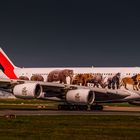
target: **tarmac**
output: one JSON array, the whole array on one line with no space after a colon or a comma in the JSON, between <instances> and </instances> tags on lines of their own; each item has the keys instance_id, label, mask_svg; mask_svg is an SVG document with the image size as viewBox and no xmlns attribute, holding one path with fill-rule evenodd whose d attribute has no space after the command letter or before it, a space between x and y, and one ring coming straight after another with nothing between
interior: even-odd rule
<instances>
[{"instance_id":1,"label":"tarmac","mask_svg":"<svg viewBox=\"0 0 140 140\"><path fill-rule=\"evenodd\" d=\"M0 109L0 116L10 115L23 116L28 116L41 115L39 116L44 115L136 115L140 116L140 107L115 107L105 106L103 111L89 111L91 110L87 111L62 111L54 109L34 109L30 108L26 109L27 108L23 109L15 109L17 108L11 109Z\"/></svg>"}]
</instances>

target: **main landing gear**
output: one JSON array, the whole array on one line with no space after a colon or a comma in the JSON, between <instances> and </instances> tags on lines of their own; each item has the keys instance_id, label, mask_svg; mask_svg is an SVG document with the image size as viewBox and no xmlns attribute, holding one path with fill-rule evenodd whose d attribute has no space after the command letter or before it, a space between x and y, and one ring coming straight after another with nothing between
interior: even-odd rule
<instances>
[{"instance_id":1,"label":"main landing gear","mask_svg":"<svg viewBox=\"0 0 140 140\"><path fill-rule=\"evenodd\" d=\"M84 111L88 110L88 106L86 105L74 105L64 104L60 104L62 105L58 105L58 110L76 110L74 111L80 110Z\"/></svg>"},{"instance_id":2,"label":"main landing gear","mask_svg":"<svg viewBox=\"0 0 140 140\"><path fill-rule=\"evenodd\" d=\"M94 104L96 105L91 105L90 108L90 110L98 111L102 111L103 109L103 105Z\"/></svg>"},{"instance_id":3,"label":"main landing gear","mask_svg":"<svg viewBox=\"0 0 140 140\"><path fill-rule=\"evenodd\" d=\"M88 105L77 105L65 104L62 104L58 105L58 110L65 110L78 111L87 111L88 109ZM90 105L90 110L91 110L94 111L92 110L97 111L98 110L99 111L103 110L103 106L101 105L96 104L94 105Z\"/></svg>"}]
</instances>

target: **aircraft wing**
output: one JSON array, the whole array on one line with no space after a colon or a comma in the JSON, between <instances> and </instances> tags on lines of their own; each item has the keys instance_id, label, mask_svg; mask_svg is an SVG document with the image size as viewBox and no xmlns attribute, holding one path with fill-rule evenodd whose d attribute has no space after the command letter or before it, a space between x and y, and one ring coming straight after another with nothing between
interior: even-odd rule
<instances>
[{"instance_id":1,"label":"aircraft wing","mask_svg":"<svg viewBox=\"0 0 140 140\"><path fill-rule=\"evenodd\" d=\"M127 101L140 98L140 96L139 92L137 92L125 90L118 89L118 90L107 89L99 88L88 87L75 85L62 84L49 82L29 81L21 80L1 79L0 80L0 90L4 90L12 93L15 97L25 99L35 99L50 100L66 102L71 103L77 103L88 104L97 103L114 102L118 102Z\"/></svg>"}]
</instances>

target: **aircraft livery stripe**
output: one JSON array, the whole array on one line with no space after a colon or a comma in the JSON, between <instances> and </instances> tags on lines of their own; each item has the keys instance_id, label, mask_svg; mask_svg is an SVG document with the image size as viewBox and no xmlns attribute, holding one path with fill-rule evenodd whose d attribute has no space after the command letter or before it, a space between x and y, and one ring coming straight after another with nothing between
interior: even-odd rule
<instances>
[{"instance_id":1,"label":"aircraft livery stripe","mask_svg":"<svg viewBox=\"0 0 140 140\"><path fill-rule=\"evenodd\" d=\"M1 51L0 54L0 63L4 70L5 75L11 79L17 79L17 77L14 72L14 67L13 66L8 60L2 53Z\"/></svg>"}]
</instances>

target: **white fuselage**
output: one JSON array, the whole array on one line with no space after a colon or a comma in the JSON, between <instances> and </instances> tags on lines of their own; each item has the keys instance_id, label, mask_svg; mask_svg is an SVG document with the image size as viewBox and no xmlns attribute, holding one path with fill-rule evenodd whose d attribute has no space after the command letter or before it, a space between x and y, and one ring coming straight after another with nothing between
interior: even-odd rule
<instances>
[{"instance_id":1,"label":"white fuselage","mask_svg":"<svg viewBox=\"0 0 140 140\"><path fill-rule=\"evenodd\" d=\"M55 67L57 68L53 67L55 68L15 68L14 71L17 76L17 77L22 76L26 76L30 78L31 78L32 75L37 75L35 74L43 76L43 77L46 82L48 74L52 71L55 70L57 70L70 69L74 71L74 75L79 74L100 74L105 77L109 77L116 74L117 73L121 73L121 78L126 77L124 76L130 77L140 73L140 67Z\"/></svg>"}]
</instances>

